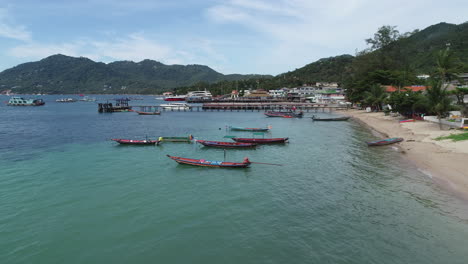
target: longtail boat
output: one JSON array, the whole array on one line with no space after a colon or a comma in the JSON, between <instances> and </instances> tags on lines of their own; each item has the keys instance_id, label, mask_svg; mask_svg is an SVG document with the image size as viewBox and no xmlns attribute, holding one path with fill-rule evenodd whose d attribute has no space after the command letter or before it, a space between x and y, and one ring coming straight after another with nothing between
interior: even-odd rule
<instances>
[{"instance_id":1,"label":"longtail boat","mask_svg":"<svg viewBox=\"0 0 468 264\"><path fill-rule=\"evenodd\" d=\"M337 117L323 118L319 118L314 115L311 117L313 121L346 121L350 118L349 116Z\"/></svg>"},{"instance_id":2,"label":"longtail boat","mask_svg":"<svg viewBox=\"0 0 468 264\"><path fill-rule=\"evenodd\" d=\"M370 142L366 142L368 146L378 146L387 145L395 143L401 142L405 139L401 138L388 138L388 139L372 141Z\"/></svg>"},{"instance_id":3,"label":"longtail boat","mask_svg":"<svg viewBox=\"0 0 468 264\"><path fill-rule=\"evenodd\" d=\"M165 142L184 142L189 143L193 140L193 136L191 135L190 135L186 137L159 137L159 140Z\"/></svg>"},{"instance_id":4,"label":"longtail boat","mask_svg":"<svg viewBox=\"0 0 468 264\"><path fill-rule=\"evenodd\" d=\"M211 141L201 140L197 140L197 143L199 143L205 146L209 147L228 148L251 148L256 146L258 144L253 143L233 142L229 142Z\"/></svg>"},{"instance_id":5,"label":"longtail boat","mask_svg":"<svg viewBox=\"0 0 468 264\"><path fill-rule=\"evenodd\" d=\"M245 168L249 166L251 164L247 157L245 158L243 163L235 162L215 161L200 159L194 159L178 157L167 155L168 157L181 164L193 165L193 166L214 167L236 168Z\"/></svg>"},{"instance_id":6,"label":"longtail boat","mask_svg":"<svg viewBox=\"0 0 468 264\"><path fill-rule=\"evenodd\" d=\"M291 118L299 118L303 117L303 113L302 111L297 113L293 112L280 112L268 111L264 113L264 114L269 117L274 117Z\"/></svg>"},{"instance_id":7,"label":"longtail boat","mask_svg":"<svg viewBox=\"0 0 468 264\"><path fill-rule=\"evenodd\" d=\"M237 131L247 131L260 132L264 132L269 131L270 127L264 128L251 128L241 127L237 127L229 126L230 130Z\"/></svg>"},{"instance_id":8,"label":"longtail boat","mask_svg":"<svg viewBox=\"0 0 468 264\"><path fill-rule=\"evenodd\" d=\"M160 115L161 113L157 111L153 112L149 112L137 111L133 111L140 115Z\"/></svg>"},{"instance_id":9,"label":"longtail boat","mask_svg":"<svg viewBox=\"0 0 468 264\"><path fill-rule=\"evenodd\" d=\"M121 144L130 145L157 145L159 144L159 140L140 140L122 139L110 139L117 142Z\"/></svg>"},{"instance_id":10,"label":"longtail boat","mask_svg":"<svg viewBox=\"0 0 468 264\"><path fill-rule=\"evenodd\" d=\"M231 139L237 142L250 143L262 144L277 143L284 143L288 141L288 138L233 138Z\"/></svg>"}]
</instances>

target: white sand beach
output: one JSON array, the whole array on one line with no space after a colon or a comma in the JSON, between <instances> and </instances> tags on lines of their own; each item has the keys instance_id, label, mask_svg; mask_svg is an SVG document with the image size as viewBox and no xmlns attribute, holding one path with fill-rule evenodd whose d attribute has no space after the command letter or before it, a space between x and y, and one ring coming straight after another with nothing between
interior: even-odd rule
<instances>
[{"instance_id":1,"label":"white sand beach","mask_svg":"<svg viewBox=\"0 0 468 264\"><path fill-rule=\"evenodd\" d=\"M438 124L425 121L420 121L404 123L398 123L399 118L390 116L385 116L383 112L375 113L370 113L360 110L350 110L340 112L364 123L385 136L392 137L401 137L405 140L398 144L402 153L421 170L429 174L433 180L444 187L448 188L463 198L468 199L468 141L462 141L454 142L451 140L446 140L436 141L435 138L461 132L463 131L455 130L440 129Z\"/></svg>"}]
</instances>

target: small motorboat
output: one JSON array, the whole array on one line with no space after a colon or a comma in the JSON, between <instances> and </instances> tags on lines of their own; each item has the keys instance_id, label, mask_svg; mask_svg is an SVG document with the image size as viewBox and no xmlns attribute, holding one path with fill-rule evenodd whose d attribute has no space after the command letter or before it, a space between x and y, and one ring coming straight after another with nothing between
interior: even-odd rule
<instances>
[{"instance_id":1,"label":"small motorboat","mask_svg":"<svg viewBox=\"0 0 468 264\"><path fill-rule=\"evenodd\" d=\"M122 139L110 139L124 145L159 145L160 140L147 140L149 139L144 140L140 140Z\"/></svg>"},{"instance_id":2,"label":"small motorboat","mask_svg":"<svg viewBox=\"0 0 468 264\"><path fill-rule=\"evenodd\" d=\"M288 141L288 138L233 138L231 139L237 142L247 143L264 144L280 143L284 143Z\"/></svg>"},{"instance_id":3,"label":"small motorboat","mask_svg":"<svg viewBox=\"0 0 468 264\"><path fill-rule=\"evenodd\" d=\"M177 162L181 164L193 165L194 166L213 167L234 168L246 168L252 163L246 157L242 163L236 162L214 161L202 159L194 159L178 157L167 155L168 157Z\"/></svg>"},{"instance_id":4,"label":"small motorboat","mask_svg":"<svg viewBox=\"0 0 468 264\"><path fill-rule=\"evenodd\" d=\"M311 117L313 121L346 121L351 117L347 116L339 117L323 118L319 118L314 115Z\"/></svg>"},{"instance_id":5,"label":"small motorboat","mask_svg":"<svg viewBox=\"0 0 468 264\"><path fill-rule=\"evenodd\" d=\"M162 104L159 106L166 110L176 110L181 111L181 110L185 111L186 110L190 110L192 106L186 103L170 103L168 104Z\"/></svg>"},{"instance_id":6,"label":"small motorboat","mask_svg":"<svg viewBox=\"0 0 468 264\"><path fill-rule=\"evenodd\" d=\"M368 142L366 142L368 146L379 146L392 144L396 143L401 142L405 139L401 138L388 138L388 139L372 141Z\"/></svg>"},{"instance_id":7,"label":"small motorboat","mask_svg":"<svg viewBox=\"0 0 468 264\"><path fill-rule=\"evenodd\" d=\"M229 142L211 141L201 140L197 140L196 142L208 147L228 148L251 148L257 146L257 144L253 143L233 142Z\"/></svg>"},{"instance_id":8,"label":"small motorboat","mask_svg":"<svg viewBox=\"0 0 468 264\"><path fill-rule=\"evenodd\" d=\"M137 111L133 111L140 115L159 115L162 114L158 111L150 112Z\"/></svg>"},{"instance_id":9,"label":"small motorboat","mask_svg":"<svg viewBox=\"0 0 468 264\"><path fill-rule=\"evenodd\" d=\"M244 131L261 132L265 132L270 130L270 127L264 128L251 128L241 127L237 127L229 126L229 129L235 131Z\"/></svg>"}]
</instances>

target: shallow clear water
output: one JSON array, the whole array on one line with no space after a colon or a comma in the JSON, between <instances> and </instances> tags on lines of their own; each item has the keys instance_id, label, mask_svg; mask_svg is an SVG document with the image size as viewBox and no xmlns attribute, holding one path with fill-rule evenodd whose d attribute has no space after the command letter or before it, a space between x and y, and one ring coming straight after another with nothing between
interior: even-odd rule
<instances>
[{"instance_id":1,"label":"shallow clear water","mask_svg":"<svg viewBox=\"0 0 468 264\"><path fill-rule=\"evenodd\" d=\"M133 113L98 114L96 102L55 103L56 96L43 96L47 105L39 107L14 107L0 106L0 231L0 249L1 263L467 263L468 220L466 204L438 187L431 180L403 161L391 147L368 148L363 142L375 136L354 122L312 122L309 118L297 119L266 118L261 112L163 112L161 116L139 116ZM261 146L253 150L227 150L226 161L240 161L247 155L251 161L283 164L284 166L253 165L247 169L216 169L179 165L164 155L168 154L185 157L224 160L224 150L211 149L195 144L173 143L144 147L119 146L109 138L125 138L193 135L200 139L229 141L226 135L251 136L251 132L226 132L226 125L256 127L272 125L273 129L266 137L290 137L289 144ZM132 104L157 104L149 95L144 101L131 101ZM102 100L116 96L100 96Z\"/></svg>"}]
</instances>

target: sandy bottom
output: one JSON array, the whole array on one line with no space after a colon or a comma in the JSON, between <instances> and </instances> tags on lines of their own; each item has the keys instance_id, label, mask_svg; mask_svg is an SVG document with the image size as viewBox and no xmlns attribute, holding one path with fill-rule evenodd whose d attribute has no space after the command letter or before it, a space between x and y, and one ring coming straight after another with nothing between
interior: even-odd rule
<instances>
[{"instance_id":1,"label":"sandy bottom","mask_svg":"<svg viewBox=\"0 0 468 264\"><path fill-rule=\"evenodd\" d=\"M385 137L402 137L405 141L397 144L401 153L416 165L420 171L431 177L436 183L440 184L464 199L468 199L468 141L464 141L454 142L450 140L435 141L434 139L438 137L463 132L455 130L440 129L439 125L431 122L423 121L410 122L399 124L399 117L386 116L382 113L369 113L359 110L348 110L340 113L351 116L355 119L364 123L381 134Z\"/></svg>"}]
</instances>

